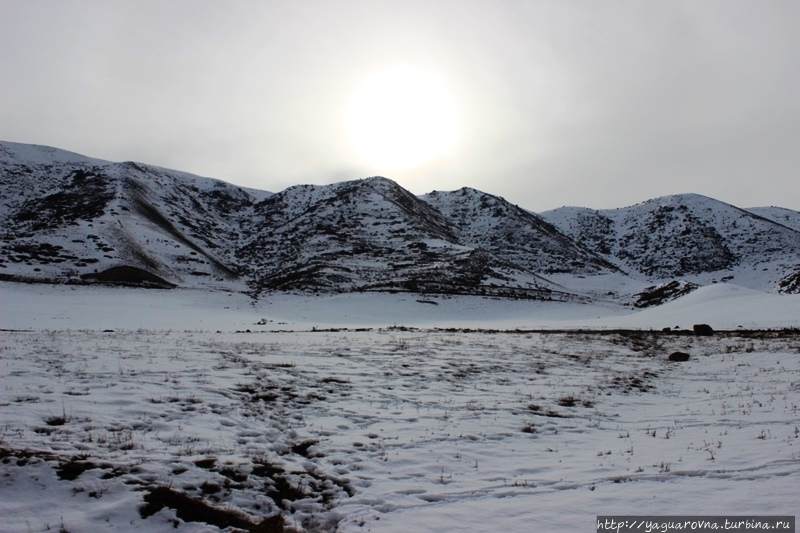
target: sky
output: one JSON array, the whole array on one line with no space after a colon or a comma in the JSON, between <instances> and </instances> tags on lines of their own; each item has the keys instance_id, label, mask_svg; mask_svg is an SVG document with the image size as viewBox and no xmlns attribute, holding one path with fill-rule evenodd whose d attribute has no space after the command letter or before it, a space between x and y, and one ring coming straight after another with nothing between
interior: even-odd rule
<instances>
[{"instance_id":1,"label":"sky","mask_svg":"<svg viewBox=\"0 0 800 533\"><path fill-rule=\"evenodd\" d=\"M376 175L389 177L416 194L468 186L501 196L522 207L539 212L569 204L600 209L627 206L662 195L695 192L743 207L774 205L800 210L800 31L800 3L793 0L516 1L472 0L270 0L221 2L208 0L0 0L0 140L53 146L111 161L133 160L217 178L242 186L275 191L300 183L324 184ZM424 145L428 160L386 153L406 141Z\"/></svg>"}]
</instances>

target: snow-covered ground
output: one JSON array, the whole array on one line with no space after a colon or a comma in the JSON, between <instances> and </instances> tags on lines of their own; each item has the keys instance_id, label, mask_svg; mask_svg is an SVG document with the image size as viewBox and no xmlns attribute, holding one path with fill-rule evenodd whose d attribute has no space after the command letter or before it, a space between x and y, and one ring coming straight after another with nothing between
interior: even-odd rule
<instances>
[{"instance_id":1,"label":"snow-covered ground","mask_svg":"<svg viewBox=\"0 0 800 533\"><path fill-rule=\"evenodd\" d=\"M701 321L720 329L797 327L800 323L800 297L770 295L728 285L709 286L666 305L640 312L616 306L544 303L405 295L275 296L253 304L243 296L227 293L0 284L0 456L0 520L3 531L218 531L227 524L246 529L277 513L296 531L593 531L596 514L796 515L800 480L800 337L788 331L698 337L647 331L586 333L576 329L687 327ZM449 330L445 328L573 330L544 333ZM677 349L692 354L688 363L668 363L666 356Z\"/></svg>"},{"instance_id":2,"label":"snow-covered ground","mask_svg":"<svg viewBox=\"0 0 800 533\"><path fill-rule=\"evenodd\" d=\"M164 290L85 286L0 283L0 329L153 329L233 331L249 329L253 331L345 327L409 326L496 329L606 329L619 328L660 329L667 327L689 328L696 323L707 323L718 329L800 327L800 295L776 295L729 284L710 285L672 302L656 307L640 310L610 302L581 303L516 300L463 296L369 293L315 295L273 294L255 302L242 293L183 289Z\"/></svg>"}]
</instances>

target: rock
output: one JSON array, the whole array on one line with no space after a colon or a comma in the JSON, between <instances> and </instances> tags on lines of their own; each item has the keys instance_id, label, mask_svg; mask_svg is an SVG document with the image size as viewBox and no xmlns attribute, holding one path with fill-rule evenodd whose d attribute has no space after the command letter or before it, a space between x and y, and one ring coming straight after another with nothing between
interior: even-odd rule
<instances>
[{"instance_id":1,"label":"rock","mask_svg":"<svg viewBox=\"0 0 800 533\"><path fill-rule=\"evenodd\" d=\"M694 324L693 329L695 335L700 336L711 336L714 334L714 330L707 324Z\"/></svg>"},{"instance_id":2,"label":"rock","mask_svg":"<svg viewBox=\"0 0 800 533\"><path fill-rule=\"evenodd\" d=\"M778 283L778 292L782 294L800 294L800 270L798 270L781 279Z\"/></svg>"},{"instance_id":3,"label":"rock","mask_svg":"<svg viewBox=\"0 0 800 533\"><path fill-rule=\"evenodd\" d=\"M95 282L111 284L133 286L151 288L174 288L176 286L155 274L134 266L125 265L113 267L98 273L92 273L81 275L81 279L86 282Z\"/></svg>"},{"instance_id":4,"label":"rock","mask_svg":"<svg viewBox=\"0 0 800 533\"><path fill-rule=\"evenodd\" d=\"M689 360L690 356L688 353L682 352L673 352L673 353L669 355L668 359L669 361L678 362L684 362Z\"/></svg>"},{"instance_id":5,"label":"rock","mask_svg":"<svg viewBox=\"0 0 800 533\"><path fill-rule=\"evenodd\" d=\"M660 285L647 287L641 292L635 295L637 299L634 303L634 307L639 308L645 308L660 305L678 298L691 292L699 287L699 285L685 281L672 280L672 281Z\"/></svg>"}]
</instances>

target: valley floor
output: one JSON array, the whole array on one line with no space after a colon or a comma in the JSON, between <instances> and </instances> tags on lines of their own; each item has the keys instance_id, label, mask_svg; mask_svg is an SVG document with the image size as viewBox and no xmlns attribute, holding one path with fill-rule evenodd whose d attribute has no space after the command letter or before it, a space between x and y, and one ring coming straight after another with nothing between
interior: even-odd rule
<instances>
[{"instance_id":1,"label":"valley floor","mask_svg":"<svg viewBox=\"0 0 800 533\"><path fill-rule=\"evenodd\" d=\"M717 515L796 514L800 472L800 338L790 332L698 337L646 332L610 333L488 333L383 327L360 331L234 331L143 329L39 329L1 332L0 367L0 520L5 531L216 531L233 524L241 530L269 531L266 518L279 514L290 529L313 531L590 531L601 514ZM665 356L678 349L693 355L686 363L668 363Z\"/></svg>"},{"instance_id":2,"label":"valley floor","mask_svg":"<svg viewBox=\"0 0 800 533\"><path fill-rule=\"evenodd\" d=\"M423 295L413 293L287 294L269 294L256 301L241 293L184 289L165 290L94 286L75 286L0 282L0 329L41 330L85 329L138 329L220 331L267 331L404 326L427 328L519 329L634 329L691 328L694 323L707 323L716 329L800 328L800 295L771 294L730 284L709 285L668 303L642 310L612 302L596 301L589 303L518 300L469 296Z\"/></svg>"}]
</instances>

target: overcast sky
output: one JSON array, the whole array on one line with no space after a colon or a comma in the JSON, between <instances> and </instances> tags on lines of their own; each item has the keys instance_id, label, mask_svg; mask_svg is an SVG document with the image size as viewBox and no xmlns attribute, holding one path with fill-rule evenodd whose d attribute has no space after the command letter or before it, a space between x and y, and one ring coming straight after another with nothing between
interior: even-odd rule
<instances>
[{"instance_id":1,"label":"overcast sky","mask_svg":"<svg viewBox=\"0 0 800 533\"><path fill-rule=\"evenodd\" d=\"M800 210L800 6L796 0L533 1L513 0L320 0L273 1L137 0L0 0L0 139L54 146L112 161L135 160L222 179L243 186L276 191L297 183L326 183L383 174L417 194L470 186L498 195L536 212L571 204L599 208L621 207L664 195L695 191L742 207L774 205ZM347 102L371 73L398 65L413 65L436 73L447 87L458 117L458 136L450 155L414 168L390 172L355 158L345 130Z\"/></svg>"}]
</instances>

